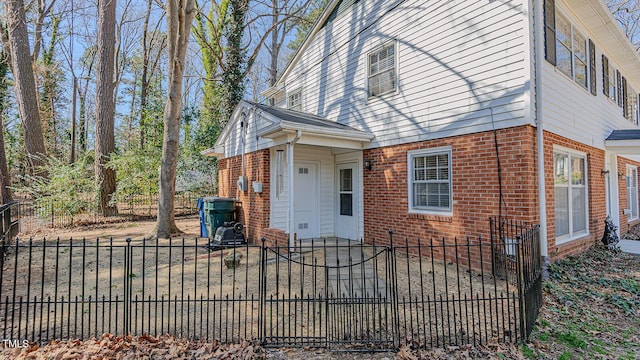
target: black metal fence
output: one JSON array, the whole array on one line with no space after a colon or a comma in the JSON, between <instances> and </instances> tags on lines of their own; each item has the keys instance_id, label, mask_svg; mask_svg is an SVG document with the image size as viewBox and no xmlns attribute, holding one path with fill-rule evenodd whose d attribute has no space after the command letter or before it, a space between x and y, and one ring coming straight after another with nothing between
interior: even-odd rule
<instances>
[{"instance_id":1,"label":"black metal fence","mask_svg":"<svg viewBox=\"0 0 640 360\"><path fill-rule=\"evenodd\" d=\"M267 242L211 252L206 240L32 240L1 243L7 254L2 257L0 280L0 330L2 338L44 342L51 339L83 339L104 334L160 335L168 333L191 339L217 339L223 342L234 342L244 339L259 340L264 346L298 346L361 349L390 349L405 344L422 347L488 343L493 340L513 342L525 339L537 314L541 288L537 282L537 238L537 227L522 232L515 244L515 270L497 254L508 254L507 245L498 238L491 242L480 239L415 241L394 239L392 233L382 242L367 244L332 238L300 241L292 253L288 243L267 247Z\"/></svg>"},{"instance_id":2,"label":"black metal fence","mask_svg":"<svg viewBox=\"0 0 640 360\"><path fill-rule=\"evenodd\" d=\"M118 209L118 216L103 217L96 208L84 207L79 212L76 208L78 201L67 203L63 202L43 201L38 202L27 197L17 201L20 215L20 232L28 232L44 228L58 228L109 222L126 221L155 217L158 206L158 194L134 195L116 204ZM201 195L190 193L177 193L175 197L174 210L177 216L197 214L197 200ZM92 204L96 202L88 195L85 204Z\"/></svg>"},{"instance_id":3,"label":"black metal fence","mask_svg":"<svg viewBox=\"0 0 640 360\"><path fill-rule=\"evenodd\" d=\"M0 231L1 229L0 236L1 238L12 239L16 236L19 230L19 203L15 202L12 203L0 205Z\"/></svg>"}]
</instances>

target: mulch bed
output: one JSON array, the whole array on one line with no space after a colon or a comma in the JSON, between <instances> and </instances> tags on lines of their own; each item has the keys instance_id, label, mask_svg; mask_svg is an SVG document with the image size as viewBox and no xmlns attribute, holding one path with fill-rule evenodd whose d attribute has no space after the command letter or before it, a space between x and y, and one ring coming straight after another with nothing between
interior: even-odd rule
<instances>
[{"instance_id":1,"label":"mulch bed","mask_svg":"<svg viewBox=\"0 0 640 360\"><path fill-rule=\"evenodd\" d=\"M640 240L640 223L636 225L631 227L628 232L621 237L622 239L631 240Z\"/></svg>"}]
</instances>

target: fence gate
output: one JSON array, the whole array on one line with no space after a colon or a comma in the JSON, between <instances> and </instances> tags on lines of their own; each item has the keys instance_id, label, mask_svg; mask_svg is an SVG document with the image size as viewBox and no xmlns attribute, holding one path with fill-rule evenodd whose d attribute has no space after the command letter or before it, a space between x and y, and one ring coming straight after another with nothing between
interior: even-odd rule
<instances>
[{"instance_id":1,"label":"fence gate","mask_svg":"<svg viewBox=\"0 0 640 360\"><path fill-rule=\"evenodd\" d=\"M394 298L393 283L393 258L387 247L367 245L340 240L317 240L300 246L298 253L289 253L289 247L265 247L262 259L261 284L262 297L261 318L263 343L267 346L295 346L356 348L369 349L396 347L397 338L397 303Z\"/></svg>"}]
</instances>

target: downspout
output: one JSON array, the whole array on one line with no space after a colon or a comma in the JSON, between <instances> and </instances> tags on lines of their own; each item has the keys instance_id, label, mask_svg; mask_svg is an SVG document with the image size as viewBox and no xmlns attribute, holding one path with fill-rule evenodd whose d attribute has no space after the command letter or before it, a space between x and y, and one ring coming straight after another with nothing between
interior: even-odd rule
<instances>
[{"instance_id":1,"label":"downspout","mask_svg":"<svg viewBox=\"0 0 640 360\"><path fill-rule=\"evenodd\" d=\"M544 46L542 33L544 33L543 10L542 0L534 1L535 10L534 23L534 30L535 76L536 128L537 126L537 159L538 165L537 169L538 187L539 212L540 234L540 249L542 260L542 275L544 279L548 279L548 271L550 260L548 253L547 224L546 197L544 141L542 94L542 65L543 61L542 56Z\"/></svg>"},{"instance_id":2,"label":"downspout","mask_svg":"<svg viewBox=\"0 0 640 360\"><path fill-rule=\"evenodd\" d=\"M243 109L242 113L241 130L242 154L241 159L241 179L242 180L244 185L245 172L245 168L246 138L246 121L247 115L245 111ZM242 191L247 191L243 187Z\"/></svg>"},{"instance_id":3,"label":"downspout","mask_svg":"<svg viewBox=\"0 0 640 360\"><path fill-rule=\"evenodd\" d=\"M300 139L302 134L301 130L297 130L297 132L294 138L286 144L288 165L288 187L289 191L288 194L288 219L289 239L289 243L290 251L294 251L295 247L295 241L294 236L295 232L294 215L295 214L294 203L294 146Z\"/></svg>"}]
</instances>

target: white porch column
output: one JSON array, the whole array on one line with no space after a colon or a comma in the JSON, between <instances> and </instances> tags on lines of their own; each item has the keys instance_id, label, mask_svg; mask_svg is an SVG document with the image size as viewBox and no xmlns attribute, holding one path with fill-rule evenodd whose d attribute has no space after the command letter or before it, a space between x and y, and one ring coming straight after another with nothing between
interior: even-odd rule
<instances>
[{"instance_id":1,"label":"white porch column","mask_svg":"<svg viewBox=\"0 0 640 360\"><path fill-rule=\"evenodd\" d=\"M300 139L302 135L302 131L297 130L296 136L286 144L286 151L288 174L288 213L287 222L288 220L289 243L290 251L295 251L295 219L294 182L294 146Z\"/></svg>"},{"instance_id":2,"label":"white porch column","mask_svg":"<svg viewBox=\"0 0 640 360\"><path fill-rule=\"evenodd\" d=\"M620 217L619 215L620 211L619 190L618 171L619 172L617 160L617 153L607 151L605 155L606 161L606 168L609 172L606 185L607 187L607 215L611 216L614 225L620 229Z\"/></svg>"},{"instance_id":3,"label":"white porch column","mask_svg":"<svg viewBox=\"0 0 640 360\"><path fill-rule=\"evenodd\" d=\"M289 238L289 243L290 251L293 251L295 245L294 242L295 226L294 215L295 213L294 206L294 143L286 143L286 152L288 175L288 217L287 215Z\"/></svg>"}]
</instances>

